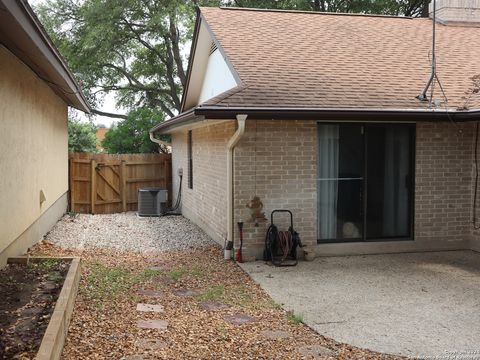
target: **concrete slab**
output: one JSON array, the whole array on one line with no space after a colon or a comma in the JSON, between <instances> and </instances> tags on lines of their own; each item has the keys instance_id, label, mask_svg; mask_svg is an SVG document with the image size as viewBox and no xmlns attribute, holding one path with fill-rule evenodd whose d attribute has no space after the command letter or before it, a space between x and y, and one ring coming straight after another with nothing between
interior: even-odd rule
<instances>
[{"instance_id":1,"label":"concrete slab","mask_svg":"<svg viewBox=\"0 0 480 360\"><path fill-rule=\"evenodd\" d=\"M223 309L228 307L227 305L221 302L215 301L208 301L200 304L200 307L205 310L210 311L214 311Z\"/></svg>"},{"instance_id":2,"label":"concrete slab","mask_svg":"<svg viewBox=\"0 0 480 360\"><path fill-rule=\"evenodd\" d=\"M164 293L161 291L154 290L150 289L141 289L138 291L138 295L142 296L158 298L162 298L164 297Z\"/></svg>"},{"instance_id":3,"label":"concrete slab","mask_svg":"<svg viewBox=\"0 0 480 360\"><path fill-rule=\"evenodd\" d=\"M168 325L168 321L162 320L140 320L136 323L139 328L150 329L167 330Z\"/></svg>"},{"instance_id":4,"label":"concrete slab","mask_svg":"<svg viewBox=\"0 0 480 360\"><path fill-rule=\"evenodd\" d=\"M335 257L321 257L312 262L300 262L296 268L275 268L262 262L240 264L272 297L278 303L283 304L286 309L303 314L306 323L321 334L331 337L338 341L382 352L413 356L433 356L453 352L460 353L465 350L480 351L480 253L469 251L451 251L443 252Z\"/></svg>"},{"instance_id":5,"label":"concrete slab","mask_svg":"<svg viewBox=\"0 0 480 360\"><path fill-rule=\"evenodd\" d=\"M164 308L162 305L150 304L138 303L136 309L137 311L142 312L153 312L162 313L164 312Z\"/></svg>"},{"instance_id":6,"label":"concrete slab","mask_svg":"<svg viewBox=\"0 0 480 360\"><path fill-rule=\"evenodd\" d=\"M238 313L234 313L236 314L229 315L224 317L224 320L233 325L239 326L241 325L250 323L255 321L257 319L253 317L246 314Z\"/></svg>"},{"instance_id":7,"label":"concrete slab","mask_svg":"<svg viewBox=\"0 0 480 360\"><path fill-rule=\"evenodd\" d=\"M164 348L168 345L166 343L160 340L154 339L140 339L136 341L136 346L139 348L147 350L159 350Z\"/></svg>"},{"instance_id":8,"label":"concrete slab","mask_svg":"<svg viewBox=\"0 0 480 360\"><path fill-rule=\"evenodd\" d=\"M334 356L335 352L331 350L320 345L308 345L298 348L297 350L300 354L306 357L310 358L317 359Z\"/></svg>"},{"instance_id":9,"label":"concrete slab","mask_svg":"<svg viewBox=\"0 0 480 360\"><path fill-rule=\"evenodd\" d=\"M261 332L261 334L266 338L272 340L284 339L293 337L293 334L289 332L280 330L266 330Z\"/></svg>"},{"instance_id":10,"label":"concrete slab","mask_svg":"<svg viewBox=\"0 0 480 360\"><path fill-rule=\"evenodd\" d=\"M201 293L199 290L195 289L181 288L182 289L177 289L173 290L174 295L181 297L189 297L194 296L201 295Z\"/></svg>"}]
</instances>

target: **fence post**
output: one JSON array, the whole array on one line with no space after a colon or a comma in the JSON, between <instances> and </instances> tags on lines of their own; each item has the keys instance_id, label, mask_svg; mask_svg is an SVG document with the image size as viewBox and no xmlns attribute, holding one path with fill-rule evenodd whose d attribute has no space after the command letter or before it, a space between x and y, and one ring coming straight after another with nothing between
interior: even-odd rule
<instances>
[{"instance_id":1,"label":"fence post","mask_svg":"<svg viewBox=\"0 0 480 360\"><path fill-rule=\"evenodd\" d=\"M69 169L70 183L69 182L70 189L70 210L71 212L75 212L75 205L74 198L75 200L74 191L75 183L74 179L75 175L74 166L75 164L73 156L71 156L69 162Z\"/></svg>"},{"instance_id":2,"label":"fence post","mask_svg":"<svg viewBox=\"0 0 480 360\"><path fill-rule=\"evenodd\" d=\"M120 166L120 190L122 205L122 211L125 212L127 211L126 187L126 161L122 159Z\"/></svg>"},{"instance_id":3,"label":"fence post","mask_svg":"<svg viewBox=\"0 0 480 360\"><path fill-rule=\"evenodd\" d=\"M95 203L97 190L96 185L96 162L93 158L91 161L91 165L90 174L91 175L90 182L90 187L91 193L90 191L91 199L90 197L91 207L91 213L94 214L95 212Z\"/></svg>"}]
</instances>

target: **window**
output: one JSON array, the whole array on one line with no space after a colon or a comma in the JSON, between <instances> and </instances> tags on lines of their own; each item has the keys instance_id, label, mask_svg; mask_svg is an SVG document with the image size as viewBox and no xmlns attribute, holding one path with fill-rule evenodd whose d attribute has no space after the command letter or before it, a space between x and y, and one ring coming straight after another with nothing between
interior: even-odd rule
<instances>
[{"instance_id":1,"label":"window","mask_svg":"<svg viewBox=\"0 0 480 360\"><path fill-rule=\"evenodd\" d=\"M318 243L396 239L407 239L412 237L413 219L414 139L416 127L406 124L318 124L318 152L317 183L318 211Z\"/></svg>"},{"instance_id":2,"label":"window","mask_svg":"<svg viewBox=\"0 0 480 360\"><path fill-rule=\"evenodd\" d=\"M192 130L188 130L188 142L187 147L188 147L187 151L188 163L188 187L189 189L193 189L193 168L192 149Z\"/></svg>"}]
</instances>

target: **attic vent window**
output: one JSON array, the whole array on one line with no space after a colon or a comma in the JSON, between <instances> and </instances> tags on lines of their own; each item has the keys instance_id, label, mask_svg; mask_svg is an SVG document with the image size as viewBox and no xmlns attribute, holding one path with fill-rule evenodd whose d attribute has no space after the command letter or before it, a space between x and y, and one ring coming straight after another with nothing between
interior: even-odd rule
<instances>
[{"instance_id":1,"label":"attic vent window","mask_svg":"<svg viewBox=\"0 0 480 360\"><path fill-rule=\"evenodd\" d=\"M218 49L217 45L213 42L212 43L209 54L210 55Z\"/></svg>"}]
</instances>

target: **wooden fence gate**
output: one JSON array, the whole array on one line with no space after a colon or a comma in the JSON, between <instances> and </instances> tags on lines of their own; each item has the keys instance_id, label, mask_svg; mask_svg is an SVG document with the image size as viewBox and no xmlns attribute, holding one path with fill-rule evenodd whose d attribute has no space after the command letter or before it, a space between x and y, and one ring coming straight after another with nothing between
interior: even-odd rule
<instances>
[{"instance_id":1,"label":"wooden fence gate","mask_svg":"<svg viewBox=\"0 0 480 360\"><path fill-rule=\"evenodd\" d=\"M139 188L152 187L166 188L171 195L171 155L163 154L118 154L70 153L69 158L70 196L70 211L80 213L105 214L137 210L137 193Z\"/></svg>"}]
</instances>

